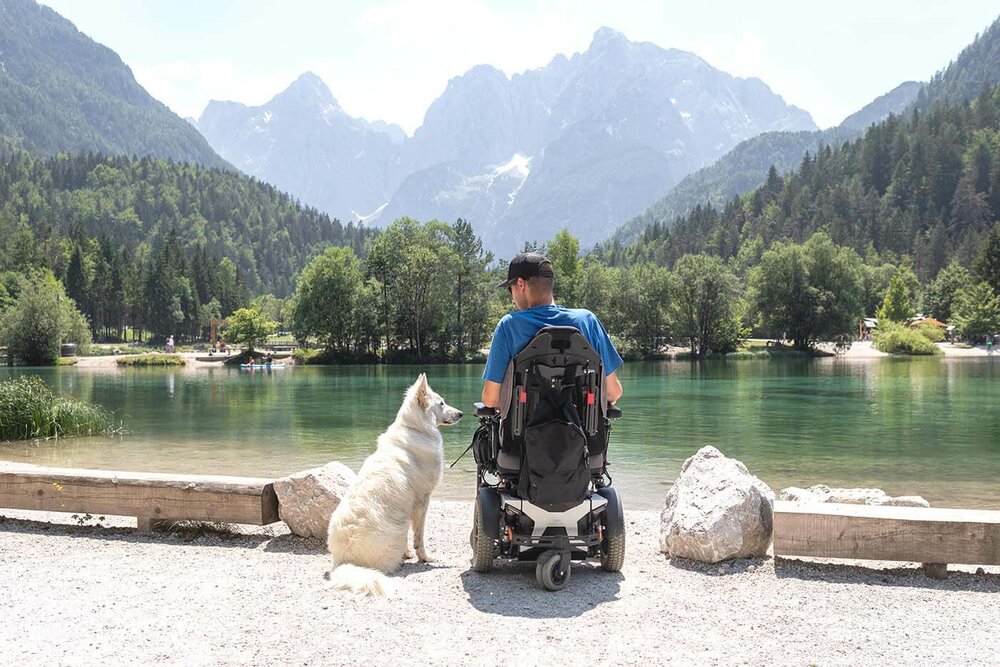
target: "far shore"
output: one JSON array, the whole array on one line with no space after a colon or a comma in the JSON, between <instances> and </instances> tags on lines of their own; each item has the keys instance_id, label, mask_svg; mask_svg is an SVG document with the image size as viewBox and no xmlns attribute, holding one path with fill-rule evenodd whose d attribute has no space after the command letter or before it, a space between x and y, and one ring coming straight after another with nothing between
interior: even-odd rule
<instances>
[{"instance_id":1,"label":"far shore","mask_svg":"<svg viewBox=\"0 0 1000 667\"><path fill-rule=\"evenodd\" d=\"M909 358L909 355L893 355L876 350L871 341L856 341L843 353L828 358L856 360L888 357ZM969 347L957 346L946 341L935 344L945 357L954 358L986 357L990 355L984 345ZM78 357L74 366L78 368L103 368L116 367L117 359L131 355L121 354L119 355L85 356ZM185 360L185 368L223 368L222 361L226 359L226 355L220 355L219 361L201 361L197 358L207 356L206 352L181 352L176 354ZM676 348L670 348L667 357L672 360L679 354L689 352L688 348ZM833 353L833 346L829 343L821 343L816 347L823 352ZM294 364L294 359L289 358L280 360L283 365Z\"/></svg>"}]
</instances>

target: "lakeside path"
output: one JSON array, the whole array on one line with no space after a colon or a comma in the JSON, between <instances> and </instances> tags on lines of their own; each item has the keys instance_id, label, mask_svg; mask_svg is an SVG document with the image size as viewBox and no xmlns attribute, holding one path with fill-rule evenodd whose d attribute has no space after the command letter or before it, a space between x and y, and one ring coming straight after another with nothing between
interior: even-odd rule
<instances>
[{"instance_id":1,"label":"lakeside path","mask_svg":"<svg viewBox=\"0 0 1000 667\"><path fill-rule=\"evenodd\" d=\"M87 356L79 357L77 363L72 365L76 368L113 368L117 367L117 359L134 355L126 354L119 355ZM225 368L224 364L220 361L227 357L221 355L219 362L212 362L198 361L197 357L201 357L206 356L206 353L198 352L175 353L185 360L185 367L167 367L177 370L184 368ZM292 362L284 359L281 363L287 364Z\"/></svg>"},{"instance_id":2,"label":"lakeside path","mask_svg":"<svg viewBox=\"0 0 1000 667\"><path fill-rule=\"evenodd\" d=\"M853 359L890 357L908 358L907 355L892 355L875 349L871 341L855 341L851 346L840 358ZM987 357L988 353L984 345L970 348L958 347L948 342L935 343L945 357Z\"/></svg>"},{"instance_id":3,"label":"lakeside path","mask_svg":"<svg viewBox=\"0 0 1000 667\"><path fill-rule=\"evenodd\" d=\"M912 565L888 564L885 570L766 559L711 566L669 561L658 553L658 512L627 510L628 541L625 571L612 575L592 566L575 565L567 590L551 594L536 587L532 565L505 565L484 576L469 570L470 502L433 501L428 518L428 549L440 561L429 565L406 564L393 578L398 590L395 599L361 599L321 588L329 559L322 544L273 530L248 534L134 534L134 520L104 521L110 528L42 523L37 519L71 521L67 515L0 511L0 594L4 621L0 626L0 664L404 664L562 664L571 660L599 664L752 664L800 665L995 664L999 642L994 619L1000 618L1000 568L987 568L987 574L955 573L945 582L927 578Z\"/></svg>"},{"instance_id":4,"label":"lakeside path","mask_svg":"<svg viewBox=\"0 0 1000 667\"><path fill-rule=\"evenodd\" d=\"M857 341L839 358L850 359L858 359L877 358L894 356L875 349L870 341ZM950 343L937 343L937 347L941 350L945 357L986 357L988 354L984 346L968 348L954 346ZM129 355L107 355L103 356L90 356L80 357L74 368L112 368L117 366L116 360L121 357ZM186 368L220 368L224 367L222 363L198 361L196 357L205 356L205 353L196 353L186 352L177 354L186 360ZM823 349L831 348L827 351L832 351L832 347L826 344L820 344ZM280 363L289 364L293 362L286 359ZM907 355L894 355L901 358L907 358Z\"/></svg>"}]
</instances>

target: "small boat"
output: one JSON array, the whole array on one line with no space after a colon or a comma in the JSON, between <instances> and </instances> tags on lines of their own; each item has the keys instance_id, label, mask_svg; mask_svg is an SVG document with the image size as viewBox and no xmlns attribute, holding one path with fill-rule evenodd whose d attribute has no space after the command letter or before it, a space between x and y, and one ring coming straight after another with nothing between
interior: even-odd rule
<instances>
[{"instance_id":1,"label":"small boat","mask_svg":"<svg viewBox=\"0 0 1000 667\"><path fill-rule=\"evenodd\" d=\"M251 370L262 369L266 370L275 369L284 369L286 365L282 364L240 364L241 369Z\"/></svg>"}]
</instances>

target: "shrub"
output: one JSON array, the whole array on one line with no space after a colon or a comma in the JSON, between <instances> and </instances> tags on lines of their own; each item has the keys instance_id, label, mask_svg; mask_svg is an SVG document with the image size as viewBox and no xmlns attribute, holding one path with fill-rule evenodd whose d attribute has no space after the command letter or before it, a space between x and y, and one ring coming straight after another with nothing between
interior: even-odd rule
<instances>
[{"instance_id":1,"label":"shrub","mask_svg":"<svg viewBox=\"0 0 1000 667\"><path fill-rule=\"evenodd\" d=\"M931 342L934 343L943 341L945 337L944 331L940 327L930 324L923 324L916 328L917 331Z\"/></svg>"},{"instance_id":2,"label":"shrub","mask_svg":"<svg viewBox=\"0 0 1000 667\"><path fill-rule=\"evenodd\" d=\"M0 440L8 440L102 434L111 430L111 415L102 408L76 400L57 397L38 376L22 376L0 382Z\"/></svg>"},{"instance_id":3,"label":"shrub","mask_svg":"<svg viewBox=\"0 0 1000 667\"><path fill-rule=\"evenodd\" d=\"M178 355L174 354L143 354L141 355L132 355L122 357L116 360L117 365L122 366L181 366L185 365L184 359Z\"/></svg>"},{"instance_id":4,"label":"shrub","mask_svg":"<svg viewBox=\"0 0 1000 667\"><path fill-rule=\"evenodd\" d=\"M887 320L883 321L880 320L878 329L873 335L873 344L875 348L883 352L894 354L919 355L932 355L941 353L939 349L924 335L919 331L908 326Z\"/></svg>"},{"instance_id":5,"label":"shrub","mask_svg":"<svg viewBox=\"0 0 1000 667\"><path fill-rule=\"evenodd\" d=\"M325 362L321 359L323 355L321 350L306 348L296 348L293 352L293 357L297 364L321 364Z\"/></svg>"}]
</instances>

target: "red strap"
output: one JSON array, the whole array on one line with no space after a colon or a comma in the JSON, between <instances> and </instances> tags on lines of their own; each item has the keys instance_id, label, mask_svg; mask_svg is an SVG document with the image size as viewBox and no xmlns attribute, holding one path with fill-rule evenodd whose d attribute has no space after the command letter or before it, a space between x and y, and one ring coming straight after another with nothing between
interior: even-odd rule
<instances>
[{"instance_id":1,"label":"red strap","mask_svg":"<svg viewBox=\"0 0 1000 667\"><path fill-rule=\"evenodd\" d=\"M520 390L519 398L519 402L523 404L524 403L526 403L527 397L526 391L523 389Z\"/></svg>"},{"instance_id":2,"label":"red strap","mask_svg":"<svg viewBox=\"0 0 1000 667\"><path fill-rule=\"evenodd\" d=\"M586 396L586 401L587 405L593 405L595 402L595 395L592 391L591 393L588 389Z\"/></svg>"}]
</instances>

